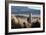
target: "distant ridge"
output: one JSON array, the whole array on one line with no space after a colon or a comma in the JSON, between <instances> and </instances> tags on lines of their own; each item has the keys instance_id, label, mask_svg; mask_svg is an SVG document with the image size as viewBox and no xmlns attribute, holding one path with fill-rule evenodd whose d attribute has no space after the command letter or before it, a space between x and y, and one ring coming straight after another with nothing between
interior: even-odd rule
<instances>
[{"instance_id":1,"label":"distant ridge","mask_svg":"<svg viewBox=\"0 0 46 35\"><path fill-rule=\"evenodd\" d=\"M40 14L40 10L33 9L27 8L29 7L19 6L11 6L12 15L13 14L26 14L30 13L35 14Z\"/></svg>"}]
</instances>

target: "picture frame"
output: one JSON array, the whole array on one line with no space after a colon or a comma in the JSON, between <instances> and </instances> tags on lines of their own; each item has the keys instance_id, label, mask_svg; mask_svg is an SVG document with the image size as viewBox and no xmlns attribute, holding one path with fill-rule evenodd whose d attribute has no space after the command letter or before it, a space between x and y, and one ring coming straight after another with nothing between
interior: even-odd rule
<instances>
[{"instance_id":1,"label":"picture frame","mask_svg":"<svg viewBox=\"0 0 46 35\"><path fill-rule=\"evenodd\" d=\"M40 32L45 32L45 3L42 2L26 2L26 1L5 1L5 34L40 33ZM9 30L10 28L9 28L9 22L11 22L10 18L9 18L10 16L9 16L9 13L11 13L11 11L8 10L11 10L11 6L13 6L14 9L14 6L18 6L19 7L19 6L25 6L26 7L32 8L30 6L35 6L35 7L37 6L40 7L41 4L41 8L40 8L41 9L40 11L41 11L41 14L42 16L41 17L42 19L41 19L41 23L43 23L43 24L41 24L41 26L42 28L39 29L39 30L37 30L38 28L36 29L36 28L34 28L35 29L35 31L33 31L33 28L32 31L30 29L27 29L27 28L26 29L23 29L23 28L22 29L19 29L19 30L15 29L15 30L13 29L13 30ZM18 31L18 32L15 32L15 31ZM26 30L25 32L24 30ZM28 32L27 30L29 30ZM19 4L17 5L17 4ZM26 5L26 4L28 4ZM37 5L35 6L35 5ZM42 21L44 21L42 22ZM9 31L11 31L9 32ZM17 3L17 4L16 4ZM37 8L36 8L37 9ZM39 8L38 8L39 9ZM35 13L36 14L36 13ZM11 15L11 14L10 15ZM10 20L10 21L9 20ZM10 26L11 27L11 26ZM26 30L27 29L27 30ZM41 29L41 30L40 29ZM13 31L14 30L14 31ZM22 31L21 30L22 30ZM37 31L36 31L37 30ZM21 32L20 31L21 31Z\"/></svg>"}]
</instances>

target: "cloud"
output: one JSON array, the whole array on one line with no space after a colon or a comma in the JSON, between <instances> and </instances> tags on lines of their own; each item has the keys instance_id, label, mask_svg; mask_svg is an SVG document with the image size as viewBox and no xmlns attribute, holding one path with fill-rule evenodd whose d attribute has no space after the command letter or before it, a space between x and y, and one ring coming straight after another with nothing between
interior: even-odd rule
<instances>
[{"instance_id":1,"label":"cloud","mask_svg":"<svg viewBox=\"0 0 46 35\"><path fill-rule=\"evenodd\" d=\"M40 10L40 7L32 6L27 8L33 9Z\"/></svg>"}]
</instances>

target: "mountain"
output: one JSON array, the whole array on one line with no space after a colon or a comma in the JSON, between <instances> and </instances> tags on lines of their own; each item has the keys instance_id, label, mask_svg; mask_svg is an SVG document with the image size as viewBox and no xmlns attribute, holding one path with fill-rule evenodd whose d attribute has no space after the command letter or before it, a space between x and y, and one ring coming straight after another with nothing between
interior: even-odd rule
<instances>
[{"instance_id":1,"label":"mountain","mask_svg":"<svg viewBox=\"0 0 46 35\"><path fill-rule=\"evenodd\" d=\"M35 14L40 14L40 10L28 8L29 7L19 6L11 6L12 15L13 14L26 14L30 13Z\"/></svg>"}]
</instances>

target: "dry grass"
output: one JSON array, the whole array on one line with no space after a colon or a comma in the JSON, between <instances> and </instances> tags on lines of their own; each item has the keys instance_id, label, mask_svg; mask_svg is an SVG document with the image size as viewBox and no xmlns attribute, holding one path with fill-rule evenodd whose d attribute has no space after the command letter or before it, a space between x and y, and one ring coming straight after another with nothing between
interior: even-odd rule
<instances>
[{"instance_id":1,"label":"dry grass","mask_svg":"<svg viewBox=\"0 0 46 35\"><path fill-rule=\"evenodd\" d=\"M22 27L24 26L23 23L25 22L27 27L30 27L31 26L31 22L30 25L27 21L27 18L17 18L14 16L10 17L15 20L14 21L15 23L19 23ZM31 21L35 23L37 20L38 19L34 19ZM39 18L38 21L40 22Z\"/></svg>"}]
</instances>

